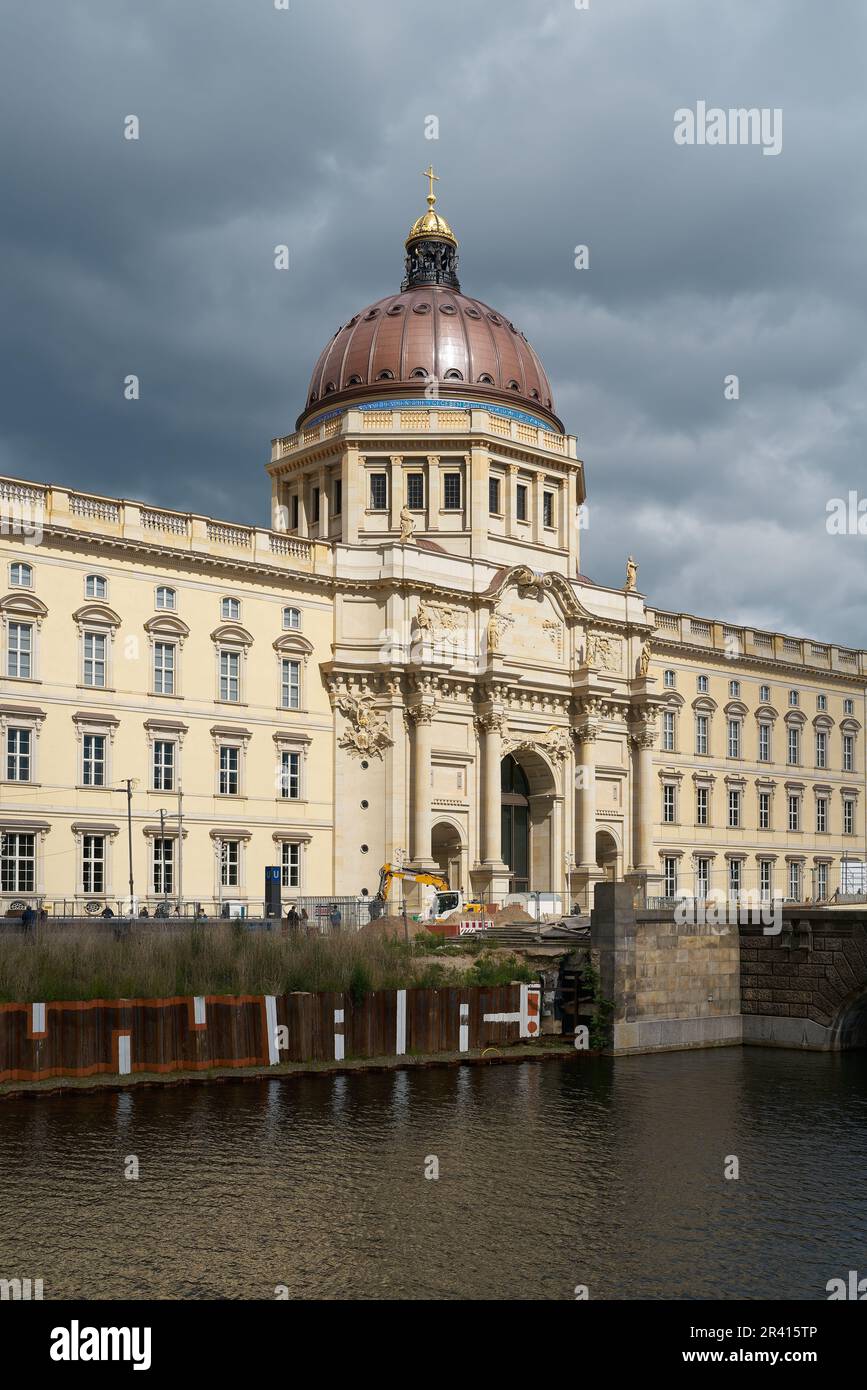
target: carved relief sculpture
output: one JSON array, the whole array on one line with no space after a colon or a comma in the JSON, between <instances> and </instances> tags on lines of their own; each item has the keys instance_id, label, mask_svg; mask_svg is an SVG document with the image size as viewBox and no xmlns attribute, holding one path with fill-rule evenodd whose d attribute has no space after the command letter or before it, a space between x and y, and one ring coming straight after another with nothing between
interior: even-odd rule
<instances>
[{"instance_id":1,"label":"carved relief sculpture","mask_svg":"<svg viewBox=\"0 0 867 1390\"><path fill-rule=\"evenodd\" d=\"M337 707L350 723L338 740L338 745L359 756L373 756L381 758L384 748L392 745L393 741L388 734L386 720L374 710L373 696L367 695L345 695L340 696L336 702Z\"/></svg>"}]
</instances>

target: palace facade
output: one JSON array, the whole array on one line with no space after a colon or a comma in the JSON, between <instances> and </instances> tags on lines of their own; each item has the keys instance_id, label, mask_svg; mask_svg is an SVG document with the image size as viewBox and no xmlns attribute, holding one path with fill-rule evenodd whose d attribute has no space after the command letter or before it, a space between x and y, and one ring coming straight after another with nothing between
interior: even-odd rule
<instances>
[{"instance_id":1,"label":"palace facade","mask_svg":"<svg viewBox=\"0 0 867 1390\"><path fill-rule=\"evenodd\" d=\"M271 526L261 528L9 477L0 480L2 815L0 911L29 899L94 911L131 893L154 909L160 900L262 902L265 866L280 865L284 898L374 893L381 863L398 860L445 873L453 886L492 899L513 891L553 891L586 905L600 877L631 878L651 896L753 891L800 900L823 899L856 882L865 858L866 652L649 607L630 558L622 588L601 587L582 573L579 543L586 518L584 472L574 437L564 432L541 361L510 319L460 291L456 239L430 196L408 238L402 288L360 311L335 333L319 358L294 432L271 441Z\"/></svg>"}]
</instances>

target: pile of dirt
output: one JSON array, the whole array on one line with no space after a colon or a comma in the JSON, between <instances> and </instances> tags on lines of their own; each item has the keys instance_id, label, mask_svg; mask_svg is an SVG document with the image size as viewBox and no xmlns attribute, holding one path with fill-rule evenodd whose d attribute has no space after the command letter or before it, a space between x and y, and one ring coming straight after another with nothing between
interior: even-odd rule
<instances>
[{"instance_id":1,"label":"pile of dirt","mask_svg":"<svg viewBox=\"0 0 867 1390\"><path fill-rule=\"evenodd\" d=\"M524 925L529 924L535 925L535 919L519 904L508 904L491 914L491 919L495 925L504 924Z\"/></svg>"},{"instance_id":2,"label":"pile of dirt","mask_svg":"<svg viewBox=\"0 0 867 1390\"><path fill-rule=\"evenodd\" d=\"M404 939L405 928L408 936L411 940L418 934L427 930L425 924L415 921L408 916L405 924L402 915L385 915L370 921L360 928L359 934L369 937L382 939L396 937Z\"/></svg>"}]
</instances>

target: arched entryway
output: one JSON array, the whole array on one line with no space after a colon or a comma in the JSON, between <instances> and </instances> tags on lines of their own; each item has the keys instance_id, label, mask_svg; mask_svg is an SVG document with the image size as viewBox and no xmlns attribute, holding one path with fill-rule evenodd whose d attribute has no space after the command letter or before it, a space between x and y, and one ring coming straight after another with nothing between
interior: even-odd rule
<instances>
[{"instance_id":1,"label":"arched entryway","mask_svg":"<svg viewBox=\"0 0 867 1390\"><path fill-rule=\"evenodd\" d=\"M864 991L849 1000L839 1012L832 1030L833 1046L841 1050L862 1049L867 1048L867 991Z\"/></svg>"},{"instance_id":2,"label":"arched entryway","mask_svg":"<svg viewBox=\"0 0 867 1390\"><path fill-rule=\"evenodd\" d=\"M562 804L557 796L555 779L551 766L533 746L515 748L501 763L501 859L509 868L509 892L549 891L562 889L555 863L557 857L554 818Z\"/></svg>"},{"instance_id":3,"label":"arched entryway","mask_svg":"<svg viewBox=\"0 0 867 1390\"><path fill-rule=\"evenodd\" d=\"M596 833L596 862L608 880L615 880L618 876L619 847L613 835L609 831L603 830Z\"/></svg>"},{"instance_id":4,"label":"arched entryway","mask_svg":"<svg viewBox=\"0 0 867 1390\"><path fill-rule=\"evenodd\" d=\"M436 862L442 875L447 879L449 886L456 889L464 887L462 880L462 862L464 846L459 828L450 822L441 820L432 825L431 848L432 857Z\"/></svg>"}]
</instances>

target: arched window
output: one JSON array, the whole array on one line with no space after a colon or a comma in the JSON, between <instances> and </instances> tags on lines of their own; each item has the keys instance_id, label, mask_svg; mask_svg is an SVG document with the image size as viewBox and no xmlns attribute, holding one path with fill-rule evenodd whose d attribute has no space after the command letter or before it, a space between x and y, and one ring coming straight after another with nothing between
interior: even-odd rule
<instances>
[{"instance_id":1,"label":"arched window","mask_svg":"<svg viewBox=\"0 0 867 1390\"><path fill-rule=\"evenodd\" d=\"M29 588L33 588L33 574L32 567L28 564L20 562L15 562L10 565L10 587Z\"/></svg>"},{"instance_id":2,"label":"arched window","mask_svg":"<svg viewBox=\"0 0 867 1390\"><path fill-rule=\"evenodd\" d=\"M90 599L105 600L107 597L107 581L104 576L96 574L90 574L86 576L85 585L85 598Z\"/></svg>"},{"instance_id":3,"label":"arched window","mask_svg":"<svg viewBox=\"0 0 867 1390\"><path fill-rule=\"evenodd\" d=\"M282 625L284 630L300 630L302 626L302 615L300 609L293 607L284 607L282 614Z\"/></svg>"},{"instance_id":4,"label":"arched window","mask_svg":"<svg viewBox=\"0 0 867 1390\"><path fill-rule=\"evenodd\" d=\"M390 370L384 370L378 373L377 380L382 381L394 379L394 373Z\"/></svg>"},{"instance_id":5,"label":"arched window","mask_svg":"<svg viewBox=\"0 0 867 1390\"><path fill-rule=\"evenodd\" d=\"M463 381L462 373L456 369L450 369L445 374L445 380L452 380Z\"/></svg>"},{"instance_id":6,"label":"arched window","mask_svg":"<svg viewBox=\"0 0 867 1390\"><path fill-rule=\"evenodd\" d=\"M156 608L160 610L172 611L176 610L177 602L176 590L168 586L158 586L156 590Z\"/></svg>"},{"instance_id":7,"label":"arched window","mask_svg":"<svg viewBox=\"0 0 867 1390\"><path fill-rule=\"evenodd\" d=\"M494 380L492 376L488 374L484 373L479 376L478 381L481 385L482 384L494 385Z\"/></svg>"}]
</instances>

